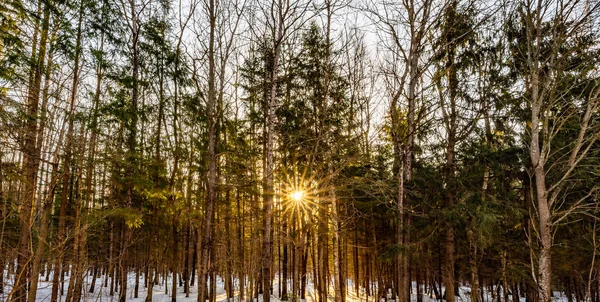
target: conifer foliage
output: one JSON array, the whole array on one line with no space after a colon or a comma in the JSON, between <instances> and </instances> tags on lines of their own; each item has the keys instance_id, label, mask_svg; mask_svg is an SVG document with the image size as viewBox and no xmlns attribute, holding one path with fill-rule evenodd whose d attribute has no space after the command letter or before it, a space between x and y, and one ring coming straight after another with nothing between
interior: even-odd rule
<instances>
[{"instance_id":1,"label":"conifer foliage","mask_svg":"<svg viewBox=\"0 0 600 302\"><path fill-rule=\"evenodd\" d=\"M431 299L483 301L552 301L600 301L600 181L600 2L583 0L478 1L436 0L395 1L288 0L8 0L0 2L0 300L21 302L156 299L176 301L184 296L201 301L329 301L394 299L403 302Z\"/></svg>"}]
</instances>

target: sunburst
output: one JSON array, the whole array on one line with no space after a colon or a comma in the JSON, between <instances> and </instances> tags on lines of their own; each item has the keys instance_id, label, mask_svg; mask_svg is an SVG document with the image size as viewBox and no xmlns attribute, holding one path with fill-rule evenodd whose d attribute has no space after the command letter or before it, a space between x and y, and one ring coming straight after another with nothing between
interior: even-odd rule
<instances>
[{"instance_id":1,"label":"sunburst","mask_svg":"<svg viewBox=\"0 0 600 302\"><path fill-rule=\"evenodd\" d=\"M329 185L325 185L325 181L320 181L315 178L314 174L303 171L303 173L297 173L294 166L290 171L286 169L282 169L282 177L281 181L283 185L280 197L283 208L283 214L287 216L291 219L297 219L303 221L327 219L327 217L319 217L318 213L320 208L327 208L326 204L329 198L327 192L332 189ZM310 177L306 174L312 174Z\"/></svg>"},{"instance_id":2,"label":"sunburst","mask_svg":"<svg viewBox=\"0 0 600 302\"><path fill-rule=\"evenodd\" d=\"M305 194L303 190L297 190L290 193L289 196L290 197L292 201L297 202L302 202L303 198L304 198L304 194Z\"/></svg>"}]
</instances>

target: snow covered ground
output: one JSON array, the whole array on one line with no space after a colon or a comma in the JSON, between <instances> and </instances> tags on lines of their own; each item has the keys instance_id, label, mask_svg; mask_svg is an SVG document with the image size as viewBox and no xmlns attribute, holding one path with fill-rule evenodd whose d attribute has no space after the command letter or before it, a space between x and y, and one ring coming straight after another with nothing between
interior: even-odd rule
<instances>
[{"instance_id":1,"label":"snow covered ground","mask_svg":"<svg viewBox=\"0 0 600 302\"><path fill-rule=\"evenodd\" d=\"M82 297L82 301L91 302L107 302L118 301L118 292L111 297L109 287L104 287L104 276L99 276L97 279L94 293L89 293L89 289L92 281L92 276L87 276L84 281L84 289ZM130 273L128 277L127 301L137 302L144 302L147 295L147 289L143 285L143 277L140 278L140 287L138 293L138 298L133 298L134 294L135 274ZM162 302L171 301L171 289L172 287L171 278L153 287L153 301ZM38 287L38 291L36 301L40 302L45 301L50 301L52 286L52 282L48 281L40 280ZM190 293L190 297L186 297L183 288L178 288L177 301L197 301L197 288L192 287ZM217 282L217 301L222 301L227 300L225 293L223 282ZM5 280L8 281L4 289L4 293L0 295L0 301L5 301L12 287L13 280ZM64 291L64 295L60 297L62 302L66 300L66 292L68 288L68 277L65 277ZM169 294L165 294L165 285ZM52 276L48 279L52 281ZM43 276L39 279L45 279Z\"/></svg>"},{"instance_id":2,"label":"snow covered ground","mask_svg":"<svg viewBox=\"0 0 600 302\"><path fill-rule=\"evenodd\" d=\"M118 301L118 294L111 296L109 293L109 288L103 286L104 278L102 275L96 280L95 293L88 292L92 279L89 275L85 280L86 284L84 286L83 301L90 302L109 302ZM153 289L153 301L160 302L171 302L171 277L166 280L162 280L159 285L155 285ZM136 302L144 302L147 295L147 289L143 287L143 278L140 278L140 286L138 294L139 298L134 298L134 293L135 275L130 273L129 278L127 294L127 301ZM358 295L353 289L352 281L348 280L348 290L347 301L363 302L377 302L375 297L368 297L362 292ZM38 287L38 292L36 301L50 301L51 291L52 286L51 282L41 280ZM186 298L182 287L178 287L177 301L188 302L197 301L197 286L192 286L190 292L190 296ZM464 286L459 289L460 296L457 296L456 302L470 302L469 293L471 288ZM217 302L227 301L227 299L223 283L219 278L217 281ZM309 283L306 294L307 298L305 302L312 302L316 301L316 293L313 287ZM0 294L0 301L5 301L11 289L12 280L4 280L8 283L5 284L4 293ZM565 296L557 292L553 301L562 302L567 300ZM423 302L433 302L438 301L426 294L423 294ZM492 302L491 293L486 292L486 300L483 302ZM271 302L277 302L281 300L275 296L271 296ZM65 295L68 287L68 283L66 279L65 284ZM417 301L414 293L411 297L413 302ZM274 283L274 290L277 291L278 287L278 283ZM518 302L525 302L525 298L520 298ZM167 287L169 294L165 293L165 286ZM66 296L61 296L61 301L65 300ZM333 301L333 297L330 297L330 301ZM258 300L262 302L262 297Z\"/></svg>"}]
</instances>

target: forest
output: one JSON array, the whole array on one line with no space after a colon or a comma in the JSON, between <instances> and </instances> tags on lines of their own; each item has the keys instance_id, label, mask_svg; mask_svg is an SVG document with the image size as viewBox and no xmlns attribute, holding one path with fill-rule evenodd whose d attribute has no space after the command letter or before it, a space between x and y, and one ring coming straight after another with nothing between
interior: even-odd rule
<instances>
[{"instance_id":1,"label":"forest","mask_svg":"<svg viewBox=\"0 0 600 302\"><path fill-rule=\"evenodd\" d=\"M600 0L1 0L0 5L0 301L78 301L269 301L526 302L600 302Z\"/></svg>"}]
</instances>

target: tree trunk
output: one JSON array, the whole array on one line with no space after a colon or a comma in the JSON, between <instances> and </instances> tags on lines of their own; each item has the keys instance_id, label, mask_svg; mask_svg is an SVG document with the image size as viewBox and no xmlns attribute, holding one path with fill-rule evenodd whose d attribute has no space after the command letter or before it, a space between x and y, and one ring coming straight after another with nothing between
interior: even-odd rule
<instances>
[{"instance_id":1,"label":"tree trunk","mask_svg":"<svg viewBox=\"0 0 600 302\"><path fill-rule=\"evenodd\" d=\"M274 188L274 143L275 121L279 65L280 55L284 33L283 16L280 11L278 20L276 22L276 31L273 42L273 63L270 78L271 82L270 93L266 101L265 122L265 147L264 154L265 158L264 162L263 197L263 223L262 254L262 272L263 302L270 302L272 251L272 212ZM283 9L281 1L279 1L279 10Z\"/></svg>"},{"instance_id":2,"label":"tree trunk","mask_svg":"<svg viewBox=\"0 0 600 302\"><path fill-rule=\"evenodd\" d=\"M45 3L43 11L42 27L38 53L35 54L35 46L32 46L34 51L35 59L35 64L32 68L32 80L28 89L25 128L25 132L23 140L23 173L24 185L22 186L20 218L20 230L18 246L17 263L17 267L14 286L9 296L12 301L26 301L27 295L26 286L28 279L28 273L30 257L31 231L33 221L34 201L36 194L37 178L37 174L39 166L40 150L36 148L38 137L38 124L39 104L41 81L45 69L46 49L47 45L50 14L50 5Z\"/></svg>"},{"instance_id":3,"label":"tree trunk","mask_svg":"<svg viewBox=\"0 0 600 302\"><path fill-rule=\"evenodd\" d=\"M49 220L51 215L53 199L58 178L59 148L57 148L53 154L52 165L52 171L47 190L43 196L42 213L42 217L40 221L40 229L31 271L30 284L28 296L28 301L35 301L37 293L41 260L47 246L48 235L49 231ZM53 30L52 37L50 43L51 44L48 57L48 66L45 72L45 81L42 96L43 103L42 110L40 136L37 142L37 149L41 151L43 139L43 135L49 96L50 78L50 74L53 62L52 58L54 51L53 42L56 37L56 30ZM57 146L61 146L64 135L64 121L57 142ZM45 175L47 180L48 174Z\"/></svg>"},{"instance_id":4,"label":"tree trunk","mask_svg":"<svg viewBox=\"0 0 600 302\"><path fill-rule=\"evenodd\" d=\"M530 144L530 155L534 171L535 181L535 195L538 211L538 220L540 247L538 263L538 271L539 275L538 280L538 294L541 302L551 302L551 256L550 252L552 244L551 213L548 197L546 183L545 160L544 156L540 151L540 121L542 102L539 98L539 75L536 69L531 73L531 118L532 126Z\"/></svg>"},{"instance_id":5,"label":"tree trunk","mask_svg":"<svg viewBox=\"0 0 600 302\"><path fill-rule=\"evenodd\" d=\"M212 246L213 226L213 217L216 195L216 146L217 142L216 131L218 114L215 109L217 104L216 89L215 61L216 17L216 13L215 0L208 0L209 23L208 60L209 64L208 77L208 97L207 108L208 130L208 189L203 228L202 227L201 252L199 269L198 292L198 302L203 302L207 299L206 295L208 278L211 270L209 258Z\"/></svg>"}]
</instances>

